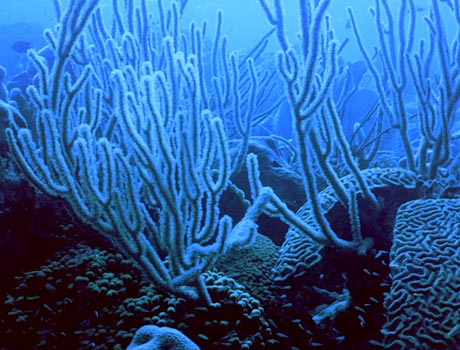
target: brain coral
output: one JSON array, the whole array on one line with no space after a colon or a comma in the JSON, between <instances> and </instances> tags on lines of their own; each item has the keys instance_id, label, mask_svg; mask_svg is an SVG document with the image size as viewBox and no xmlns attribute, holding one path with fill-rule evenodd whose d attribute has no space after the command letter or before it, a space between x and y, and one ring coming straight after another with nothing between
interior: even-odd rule
<instances>
[{"instance_id":1,"label":"brain coral","mask_svg":"<svg viewBox=\"0 0 460 350\"><path fill-rule=\"evenodd\" d=\"M460 252L459 248L460 236L460 200L450 199L439 199L437 200L419 200L408 202L400 207L394 229L393 245L390 255L390 264L392 283L390 291L386 297L385 304L387 311L387 322L383 330L386 349L416 349L420 350L445 349L460 349Z\"/></svg>"},{"instance_id":2,"label":"brain coral","mask_svg":"<svg viewBox=\"0 0 460 350\"><path fill-rule=\"evenodd\" d=\"M322 260L322 255L323 245L311 239L311 238L295 229L291 228L286 234L286 238L280 250L280 256L273 270L275 276L275 280L281 282L297 274L301 274L303 270L311 268ZM419 180L415 174L409 171L399 168L370 168L362 171L364 177L365 177L369 187L373 190L380 188L398 187L408 189L415 189ZM324 212L327 213L338 203L338 198L332 187L328 187L320 192L318 197ZM308 200L298 211L296 214L311 226L316 227L320 230L311 212ZM358 195L360 193L356 181L350 174L340 179L347 190L354 189Z\"/></svg>"},{"instance_id":3,"label":"brain coral","mask_svg":"<svg viewBox=\"0 0 460 350\"><path fill-rule=\"evenodd\" d=\"M196 344L183 334L174 328L166 327L160 327L153 325L146 325L138 329L134 336L132 341L127 348L127 350L199 350L200 348Z\"/></svg>"}]
</instances>

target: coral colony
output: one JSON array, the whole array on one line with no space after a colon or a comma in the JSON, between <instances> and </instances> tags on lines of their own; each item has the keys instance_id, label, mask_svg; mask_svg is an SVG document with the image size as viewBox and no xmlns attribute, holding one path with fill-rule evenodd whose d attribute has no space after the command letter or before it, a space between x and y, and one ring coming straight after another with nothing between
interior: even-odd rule
<instances>
[{"instance_id":1,"label":"coral colony","mask_svg":"<svg viewBox=\"0 0 460 350\"><path fill-rule=\"evenodd\" d=\"M217 11L215 28L210 28L207 21L186 23L182 18L189 1L114 0L109 14L98 0L70 0L66 7L54 0L58 23L43 33L48 45L41 50L22 40L10 47L28 56L28 70L12 78L3 67L0 71L2 222L2 256L33 238L37 263L26 267L17 256L6 262L0 316L0 349L249 349L253 350L344 349L460 349L460 279L459 275L460 205L459 192L460 2L400 0L395 7L389 0L375 0L368 15L374 21L372 45L363 38L363 26L351 6L346 9L348 39L337 40L329 0L258 0L259 12L271 29L249 50L229 50L224 28L224 11ZM343 52L352 44L359 59L350 63ZM291 36L287 23L296 20L299 30ZM50 225L44 225L43 213L48 207ZM297 15L294 19L287 16L287 7Z\"/></svg>"}]
</instances>

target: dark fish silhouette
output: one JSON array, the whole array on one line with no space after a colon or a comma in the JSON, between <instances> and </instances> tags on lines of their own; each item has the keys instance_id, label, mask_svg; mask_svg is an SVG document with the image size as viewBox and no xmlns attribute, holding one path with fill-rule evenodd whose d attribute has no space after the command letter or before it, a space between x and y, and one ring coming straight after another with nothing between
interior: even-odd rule
<instances>
[{"instance_id":1,"label":"dark fish silhouette","mask_svg":"<svg viewBox=\"0 0 460 350\"><path fill-rule=\"evenodd\" d=\"M31 43L27 41L18 41L11 45L11 49L19 53L24 53L29 49L32 47Z\"/></svg>"}]
</instances>

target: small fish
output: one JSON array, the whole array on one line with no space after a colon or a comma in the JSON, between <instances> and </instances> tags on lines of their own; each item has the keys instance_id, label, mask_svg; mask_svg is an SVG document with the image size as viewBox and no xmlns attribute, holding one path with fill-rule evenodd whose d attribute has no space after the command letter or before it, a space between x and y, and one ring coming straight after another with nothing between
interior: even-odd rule
<instances>
[{"instance_id":1,"label":"small fish","mask_svg":"<svg viewBox=\"0 0 460 350\"><path fill-rule=\"evenodd\" d=\"M32 45L30 42L26 41L18 41L13 44L12 44L10 48L15 51L19 53L24 53L29 49L33 46Z\"/></svg>"},{"instance_id":2,"label":"small fish","mask_svg":"<svg viewBox=\"0 0 460 350\"><path fill-rule=\"evenodd\" d=\"M355 309L360 312L365 313L367 312L362 308L358 306L354 306L354 310Z\"/></svg>"}]
</instances>

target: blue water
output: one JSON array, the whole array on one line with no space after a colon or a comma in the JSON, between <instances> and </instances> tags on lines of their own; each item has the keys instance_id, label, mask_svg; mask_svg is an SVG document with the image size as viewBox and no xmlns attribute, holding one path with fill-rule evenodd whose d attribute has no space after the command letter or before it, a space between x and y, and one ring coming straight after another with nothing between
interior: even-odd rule
<instances>
[{"instance_id":1,"label":"blue water","mask_svg":"<svg viewBox=\"0 0 460 350\"><path fill-rule=\"evenodd\" d=\"M2 0L0 14L0 350L25 349L113 349L334 350L387 349L460 350L459 304L460 170L460 6L453 0L332 0L316 31L302 30L299 4L324 4L327 0L283 0L283 33L269 21L276 0L267 0L271 13L264 12L258 0L188 0L176 28L171 16L171 1L145 0L149 14L142 12L138 0L100 0L101 17L71 18L71 23L85 22L83 32L63 54L43 36L47 29L58 39L65 22L55 11L56 0ZM79 14L91 1L69 0L60 2L64 14L69 2L80 1ZM219 13L224 14L219 40L215 40ZM113 5L117 1L121 15L116 22ZM252 51L267 34L262 51ZM313 56L310 50L317 41L319 50ZM160 16L158 3L167 14Z\"/></svg>"}]
</instances>

